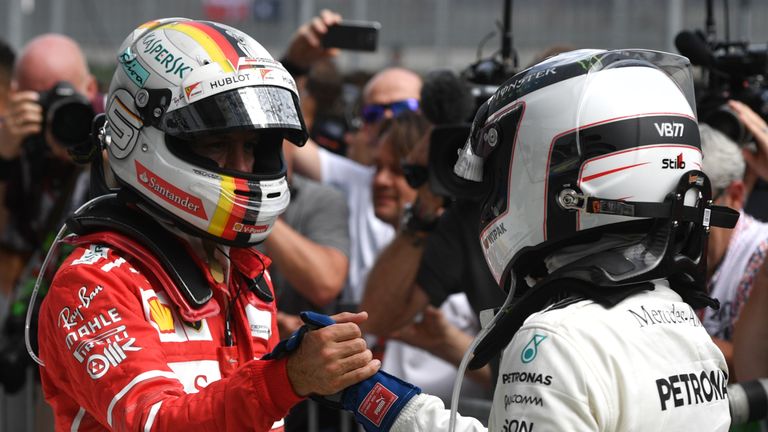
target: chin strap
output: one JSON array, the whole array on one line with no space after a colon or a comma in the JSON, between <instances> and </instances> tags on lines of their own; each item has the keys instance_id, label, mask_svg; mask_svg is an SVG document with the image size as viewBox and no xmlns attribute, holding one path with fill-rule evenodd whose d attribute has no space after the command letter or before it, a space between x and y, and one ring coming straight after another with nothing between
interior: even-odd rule
<instances>
[{"instance_id":1,"label":"chin strap","mask_svg":"<svg viewBox=\"0 0 768 432\"><path fill-rule=\"evenodd\" d=\"M604 214L644 218L669 218L672 214L672 204L668 202L659 203L649 202L638 202L613 200L589 197L586 201L585 212L595 214ZM738 212L728 207L715 205L709 205L704 208L705 213L704 226L716 226L726 228L733 228L737 223L739 216ZM680 221L698 222L699 208L685 206L682 211Z\"/></svg>"},{"instance_id":2,"label":"chin strap","mask_svg":"<svg viewBox=\"0 0 768 432\"><path fill-rule=\"evenodd\" d=\"M682 175L676 191L669 198L662 203L618 200L601 198L588 196L573 188L565 188L559 192L557 200L559 205L567 210L578 210L593 214L600 214L641 218L666 219L673 219L678 222L693 222L698 223L705 227L714 226L726 228L733 228L737 223L739 216L739 212L727 207L714 205L708 200L710 193L706 194L707 201L698 206L690 206L680 205L685 198L685 192L694 188L698 189L709 188L709 180L702 171L691 170Z\"/></svg>"}]
</instances>

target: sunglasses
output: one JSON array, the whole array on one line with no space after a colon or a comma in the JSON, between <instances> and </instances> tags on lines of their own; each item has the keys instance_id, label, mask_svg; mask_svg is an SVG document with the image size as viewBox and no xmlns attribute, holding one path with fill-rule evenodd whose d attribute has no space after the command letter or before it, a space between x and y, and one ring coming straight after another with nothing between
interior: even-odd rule
<instances>
[{"instance_id":1,"label":"sunglasses","mask_svg":"<svg viewBox=\"0 0 768 432\"><path fill-rule=\"evenodd\" d=\"M411 188L416 189L425 184L428 179L429 173L428 168L422 165L412 164L402 161L401 166L406 181Z\"/></svg>"},{"instance_id":2,"label":"sunglasses","mask_svg":"<svg viewBox=\"0 0 768 432\"><path fill-rule=\"evenodd\" d=\"M365 105L362 109L362 118L367 123L374 123L380 121L384 116L387 110L391 110L393 116L396 117L408 111L417 111L419 108L419 101L414 98L410 98L398 101L387 104L371 104Z\"/></svg>"}]
</instances>

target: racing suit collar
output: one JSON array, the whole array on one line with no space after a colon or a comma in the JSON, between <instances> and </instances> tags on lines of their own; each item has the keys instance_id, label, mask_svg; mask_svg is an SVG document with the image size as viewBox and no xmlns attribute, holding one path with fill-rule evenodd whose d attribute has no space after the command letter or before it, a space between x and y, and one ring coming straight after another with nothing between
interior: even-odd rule
<instances>
[{"instance_id":1,"label":"racing suit collar","mask_svg":"<svg viewBox=\"0 0 768 432\"><path fill-rule=\"evenodd\" d=\"M225 281L230 281L230 272L234 269L248 279L257 279L271 264L271 260L266 255L262 254L251 247L241 248L222 245L187 234L177 229L173 228L173 232L189 244L191 250L204 262L208 265L208 269L216 280L215 268L220 266ZM211 260L216 260L215 264Z\"/></svg>"},{"instance_id":2,"label":"racing suit collar","mask_svg":"<svg viewBox=\"0 0 768 432\"><path fill-rule=\"evenodd\" d=\"M208 271L214 281L218 282L219 287L222 283L228 288L233 267L246 278L256 280L264 273L271 264L271 259L265 255L257 251L253 247L239 248L218 244L187 233L167 223L160 224L186 243L199 260L207 265L206 271ZM222 275L218 278L215 273L220 270ZM215 264L211 260L216 260Z\"/></svg>"},{"instance_id":3,"label":"racing suit collar","mask_svg":"<svg viewBox=\"0 0 768 432\"><path fill-rule=\"evenodd\" d=\"M229 256L229 246L217 244L189 234L170 224L161 222L162 226L188 245L188 250L193 253L199 261L206 264L205 270L210 274L213 280L219 284L224 283L226 286L229 279L231 266Z\"/></svg>"}]
</instances>

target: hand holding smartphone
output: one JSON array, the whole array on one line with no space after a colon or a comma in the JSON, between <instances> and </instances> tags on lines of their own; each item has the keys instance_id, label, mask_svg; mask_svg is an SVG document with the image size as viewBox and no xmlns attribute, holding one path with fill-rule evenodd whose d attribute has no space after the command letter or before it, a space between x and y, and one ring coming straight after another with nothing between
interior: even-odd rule
<instances>
[{"instance_id":1,"label":"hand holding smartphone","mask_svg":"<svg viewBox=\"0 0 768 432\"><path fill-rule=\"evenodd\" d=\"M329 48L337 48L346 50L367 51L377 51L378 33L381 26L379 22L359 21L343 21L338 24L328 27L327 33L322 37L321 42L324 47Z\"/></svg>"}]
</instances>

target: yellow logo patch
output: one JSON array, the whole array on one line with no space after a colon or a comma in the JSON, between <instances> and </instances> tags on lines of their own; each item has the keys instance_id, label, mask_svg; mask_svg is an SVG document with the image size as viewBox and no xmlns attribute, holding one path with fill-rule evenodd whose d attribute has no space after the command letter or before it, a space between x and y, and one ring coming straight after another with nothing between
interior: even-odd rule
<instances>
[{"instance_id":1,"label":"yellow logo patch","mask_svg":"<svg viewBox=\"0 0 768 432\"><path fill-rule=\"evenodd\" d=\"M161 333L175 333L174 321L171 309L167 306L161 303L157 297L153 297L148 300L151 318L157 325Z\"/></svg>"}]
</instances>

